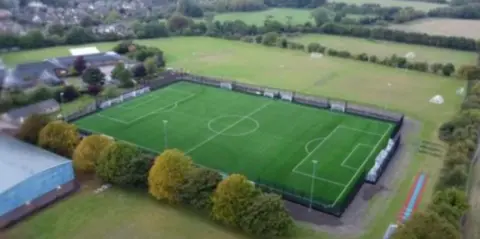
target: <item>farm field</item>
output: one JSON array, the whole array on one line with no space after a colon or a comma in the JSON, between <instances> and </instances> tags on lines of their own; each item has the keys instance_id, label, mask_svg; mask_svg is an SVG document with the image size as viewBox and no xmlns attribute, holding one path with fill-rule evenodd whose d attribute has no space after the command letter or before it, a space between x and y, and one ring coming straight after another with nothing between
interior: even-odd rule
<instances>
[{"instance_id":1,"label":"farm field","mask_svg":"<svg viewBox=\"0 0 480 239\"><path fill-rule=\"evenodd\" d=\"M351 60L329 57L314 59L304 52L276 48L225 40L202 37L180 37L144 40L136 42L161 48L165 53L169 67L186 69L192 73L233 79L243 82L293 90L316 95L338 98L399 111L410 117L422 122L422 139L437 141L437 127L451 117L458 109L463 97L456 94L456 89L465 85L464 81L430 74L391 68L378 65ZM372 205L383 204L387 208L379 212L364 235L359 238L365 239L380 238L390 222L394 221L406 198L413 179L419 170L429 174L430 180L424 193L423 202L428 202L442 163L438 158L413 153L411 162L405 170L405 180L398 181L398 190L392 191L387 200L373 198ZM5 54L2 57L7 64L13 65L23 62L41 60L49 57L69 55L68 46L50 48ZM28 231L30 227L50 228L51 223L44 219L42 213L35 223L28 222L24 228ZM441 105L433 105L427 101L436 94L442 95L446 102ZM105 51L111 50L115 43L89 44ZM62 221L66 227L78 227L63 230L79 230L81 222ZM229 238L221 236L224 231L209 229L213 235L209 238ZM181 230L174 238L192 238L184 235ZM412 139L407 139L405 146L414 148ZM89 203L89 199L81 203ZM95 228L99 225L89 225ZM41 223L48 222L47 226Z\"/></svg>"},{"instance_id":2,"label":"farm field","mask_svg":"<svg viewBox=\"0 0 480 239\"><path fill-rule=\"evenodd\" d=\"M337 211L344 207L345 199L357 183L364 180L364 174L373 166L375 157L386 145L394 125L388 123L280 101L184 82L180 82L107 109L99 113L75 121L76 125L85 130L109 135L157 153L161 152L165 148L177 148L191 156L195 163L221 172L226 175L236 173L241 173L253 181L265 183L269 186L278 185L276 189L288 189L307 202L310 197L316 202L327 205ZM168 129L164 129L163 120L168 120Z\"/></svg>"},{"instance_id":3,"label":"farm field","mask_svg":"<svg viewBox=\"0 0 480 239\"><path fill-rule=\"evenodd\" d=\"M418 32L425 33L431 35L437 35L454 36L470 38L476 39L480 39L480 31L472 30L473 29L480 29L480 20L449 19L447 18L428 18L409 22L405 24L395 24L390 26L390 28L395 29L406 31L414 32Z\"/></svg>"},{"instance_id":4,"label":"farm field","mask_svg":"<svg viewBox=\"0 0 480 239\"><path fill-rule=\"evenodd\" d=\"M337 36L321 34L309 34L293 38L293 40L307 45L312 42L316 42L328 48L332 48L338 50L346 50L355 54L366 53L370 55L373 54L382 57L389 57L394 54L400 56L404 56L412 51L416 56L411 60L418 61L424 61L430 63L438 62L441 63L452 63L458 67L462 65L475 64L476 58L476 54L473 52L460 51L426 46L407 44L384 41L350 37Z\"/></svg>"},{"instance_id":5,"label":"farm field","mask_svg":"<svg viewBox=\"0 0 480 239\"><path fill-rule=\"evenodd\" d=\"M295 25L296 24L303 24L307 22L314 22L311 16L311 10L296 9L284 8L274 8L263 11L251 12L240 12L224 13L216 15L215 16L214 20L223 21L227 21L242 20L247 24L252 25L251 24L259 26L264 24L265 19L269 16L271 16L272 20L276 20L285 24L289 21L287 17L291 17L291 23Z\"/></svg>"},{"instance_id":6,"label":"farm field","mask_svg":"<svg viewBox=\"0 0 480 239\"><path fill-rule=\"evenodd\" d=\"M447 6L446 4L441 4L425 2L415 1L393 0L332 0L332 2L340 2L350 4L380 4L381 6L390 7L412 7L416 9L427 11L435 8Z\"/></svg>"}]
</instances>

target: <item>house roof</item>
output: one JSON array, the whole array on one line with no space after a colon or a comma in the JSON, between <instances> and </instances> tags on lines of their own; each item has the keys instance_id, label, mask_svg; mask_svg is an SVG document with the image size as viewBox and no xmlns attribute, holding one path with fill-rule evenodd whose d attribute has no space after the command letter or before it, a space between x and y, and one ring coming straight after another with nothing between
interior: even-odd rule
<instances>
[{"instance_id":1,"label":"house roof","mask_svg":"<svg viewBox=\"0 0 480 239\"><path fill-rule=\"evenodd\" d=\"M39 83L52 84L58 84L63 81L57 77L55 73L55 69L62 68L48 61L42 61L38 62L26 63L17 65L13 72L9 81L4 83L6 87L16 86L21 87L28 87L33 86ZM39 80L40 82L36 81Z\"/></svg>"},{"instance_id":2,"label":"house roof","mask_svg":"<svg viewBox=\"0 0 480 239\"><path fill-rule=\"evenodd\" d=\"M11 110L6 113L9 117L17 119L21 117L25 118L32 114L45 112L45 108L46 109L54 107L59 107L59 106L58 102L53 99L43 101L23 107Z\"/></svg>"},{"instance_id":3,"label":"house roof","mask_svg":"<svg viewBox=\"0 0 480 239\"><path fill-rule=\"evenodd\" d=\"M5 191L13 187L17 184L34 175L51 168L65 164L69 164L72 162L65 158L50 152L18 140L10 136L4 134L0 134L0 152L2 152L2 157L0 157L0 173L1 177L0 184L0 194Z\"/></svg>"},{"instance_id":4,"label":"house roof","mask_svg":"<svg viewBox=\"0 0 480 239\"><path fill-rule=\"evenodd\" d=\"M103 52L101 53L97 53L85 55L83 55L84 60L88 63L95 64L111 61L119 61L121 60L128 61L128 59L114 52ZM78 56L66 56L64 57L60 57L47 59L46 61L50 62L58 66L64 66L62 67L67 68L71 67Z\"/></svg>"}]
</instances>

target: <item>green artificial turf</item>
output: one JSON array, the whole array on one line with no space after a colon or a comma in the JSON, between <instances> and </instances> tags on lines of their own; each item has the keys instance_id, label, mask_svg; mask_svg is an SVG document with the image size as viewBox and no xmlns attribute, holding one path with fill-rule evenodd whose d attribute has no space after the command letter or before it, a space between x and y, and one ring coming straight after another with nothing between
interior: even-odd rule
<instances>
[{"instance_id":1,"label":"green artificial turf","mask_svg":"<svg viewBox=\"0 0 480 239\"><path fill-rule=\"evenodd\" d=\"M270 187L295 189L295 194L306 199L312 196L314 201L333 207L340 205L358 180L364 180L360 176L371 167L378 152L386 145L392 125L388 123L310 107L264 97L259 97L185 82L181 82L109 108L99 113L78 120L74 123L83 129L105 134L159 153L165 148L177 148L190 155L196 164L217 170L225 174L240 173L245 175L253 181L269 182Z\"/></svg>"}]
</instances>

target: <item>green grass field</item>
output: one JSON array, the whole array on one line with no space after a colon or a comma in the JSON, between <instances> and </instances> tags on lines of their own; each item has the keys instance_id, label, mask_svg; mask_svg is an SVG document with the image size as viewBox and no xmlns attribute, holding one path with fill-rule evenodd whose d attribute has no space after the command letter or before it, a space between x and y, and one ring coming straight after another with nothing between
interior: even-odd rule
<instances>
[{"instance_id":1,"label":"green grass field","mask_svg":"<svg viewBox=\"0 0 480 239\"><path fill-rule=\"evenodd\" d=\"M394 24L389 26L389 28L396 29L404 31L425 33L431 35L435 35L454 36L470 38L476 39L480 39L480 31L473 31L470 29L480 29L480 20L459 19L443 18L427 18L404 23L406 24Z\"/></svg>"},{"instance_id":2,"label":"green grass field","mask_svg":"<svg viewBox=\"0 0 480 239\"><path fill-rule=\"evenodd\" d=\"M308 43L316 42L328 48L331 48L339 50L346 50L355 54L366 53L370 55L373 54L382 57L389 57L394 54L401 56L405 56L407 53L411 52L415 53L414 61L425 61L429 63L437 62L442 63L453 63L458 67L462 65L473 64L476 59L476 54L472 52L461 51L424 46L376 40L371 40L360 38L348 37L320 34L308 34L293 38L293 40L307 45Z\"/></svg>"},{"instance_id":3,"label":"green grass field","mask_svg":"<svg viewBox=\"0 0 480 239\"><path fill-rule=\"evenodd\" d=\"M296 24L303 24L307 22L314 22L311 16L311 11L309 10L298 9L284 8L273 8L264 11L248 12L238 12L224 13L216 15L214 19L220 21L225 21L227 20L232 21L237 20L241 20L248 24L253 24L259 26L263 26L265 20L267 16L271 16L272 20L276 20L283 23L288 23L288 17L291 17L291 23L295 25Z\"/></svg>"},{"instance_id":4,"label":"green grass field","mask_svg":"<svg viewBox=\"0 0 480 239\"><path fill-rule=\"evenodd\" d=\"M358 177L373 166L373 160L381 149L386 145L392 125L387 123L280 101L238 93L234 93L222 89L181 82L113 107L75 122L80 128L106 134L156 152L162 152L166 143L168 148L177 148L189 154L197 164L220 171L226 174L239 173L243 174L253 181L259 179L292 189L306 196L312 194L313 198L334 208L341 204L358 180L364 180ZM162 120L168 120L167 144L164 140L165 129ZM313 161L319 162L314 166Z\"/></svg>"},{"instance_id":5,"label":"green grass field","mask_svg":"<svg viewBox=\"0 0 480 239\"><path fill-rule=\"evenodd\" d=\"M435 8L449 6L446 4L441 4L433 3L418 1L393 0L392 0L332 0L332 2L340 2L350 4L358 4L356 5L365 4L380 4L381 6L390 7L412 7L416 9L421 10L427 11Z\"/></svg>"}]
</instances>

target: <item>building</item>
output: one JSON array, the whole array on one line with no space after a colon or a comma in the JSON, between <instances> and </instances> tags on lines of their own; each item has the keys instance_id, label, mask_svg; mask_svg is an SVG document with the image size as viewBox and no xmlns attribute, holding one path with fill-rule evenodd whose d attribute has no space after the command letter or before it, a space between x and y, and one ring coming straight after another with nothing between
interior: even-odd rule
<instances>
[{"instance_id":1,"label":"building","mask_svg":"<svg viewBox=\"0 0 480 239\"><path fill-rule=\"evenodd\" d=\"M50 99L26 106L24 107L13 109L1 115L1 119L9 123L13 124L18 125L22 124L25 119L29 116L33 114L51 114L60 111L60 105L54 99Z\"/></svg>"},{"instance_id":2,"label":"building","mask_svg":"<svg viewBox=\"0 0 480 239\"><path fill-rule=\"evenodd\" d=\"M50 152L26 143L20 141L10 136L0 134L0 152L2 152L2 157L0 157L0 229L8 226L63 197L74 191L76 186L72 161Z\"/></svg>"}]
</instances>

